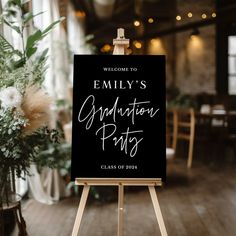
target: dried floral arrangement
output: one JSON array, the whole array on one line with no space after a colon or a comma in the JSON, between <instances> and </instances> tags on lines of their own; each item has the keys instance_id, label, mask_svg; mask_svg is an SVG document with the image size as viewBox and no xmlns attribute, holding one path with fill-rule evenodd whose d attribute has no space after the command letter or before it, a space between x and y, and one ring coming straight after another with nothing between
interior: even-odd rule
<instances>
[{"instance_id":1,"label":"dried floral arrangement","mask_svg":"<svg viewBox=\"0 0 236 236\"><path fill-rule=\"evenodd\" d=\"M50 117L50 107L52 100L45 92L42 87L45 71L47 67L46 64L48 49L40 53L37 51L38 43L63 19L60 19L50 25L44 30L37 29L26 38L25 33L26 29L35 17L41 13L35 15L31 12L26 11L28 0L9 0L4 9L0 19L0 24L6 24L17 34L22 43L22 50L17 49L2 35L0 35L0 208L2 201L2 197L7 190L7 184L9 176L9 170L14 170L17 176L21 178L24 174L28 174L28 168L32 162L40 163L38 154L42 148L47 143L54 143L58 142L59 136L57 131L48 129L47 127ZM45 165L50 164L44 162Z\"/></svg>"}]
</instances>

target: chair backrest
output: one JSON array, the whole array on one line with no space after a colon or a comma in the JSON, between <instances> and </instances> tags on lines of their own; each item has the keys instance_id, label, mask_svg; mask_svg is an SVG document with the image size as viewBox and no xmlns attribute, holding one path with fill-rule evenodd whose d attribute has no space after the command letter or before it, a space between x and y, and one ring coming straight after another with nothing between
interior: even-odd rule
<instances>
[{"instance_id":1,"label":"chair backrest","mask_svg":"<svg viewBox=\"0 0 236 236\"><path fill-rule=\"evenodd\" d=\"M166 113L166 141L167 147L169 147L173 149L174 150L176 150L177 138L177 121L178 123L177 113L176 109L168 109Z\"/></svg>"},{"instance_id":2,"label":"chair backrest","mask_svg":"<svg viewBox=\"0 0 236 236\"><path fill-rule=\"evenodd\" d=\"M177 117L178 115L177 122L177 139L182 139L189 140L194 138L194 134L195 120L194 110L191 108L189 109L179 109L177 112Z\"/></svg>"},{"instance_id":3,"label":"chair backrest","mask_svg":"<svg viewBox=\"0 0 236 236\"><path fill-rule=\"evenodd\" d=\"M193 148L195 132L195 116L194 109L190 108L191 109L179 109L177 112L177 140L185 140L189 141L188 160L187 164L188 168L191 168L193 155Z\"/></svg>"}]
</instances>

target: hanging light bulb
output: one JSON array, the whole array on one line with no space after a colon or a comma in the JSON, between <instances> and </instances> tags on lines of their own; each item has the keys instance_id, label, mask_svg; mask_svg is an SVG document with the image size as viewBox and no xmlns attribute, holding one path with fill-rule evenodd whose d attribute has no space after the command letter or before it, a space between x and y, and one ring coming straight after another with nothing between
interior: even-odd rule
<instances>
[{"instance_id":1,"label":"hanging light bulb","mask_svg":"<svg viewBox=\"0 0 236 236\"><path fill-rule=\"evenodd\" d=\"M105 44L101 49L101 52L106 53L110 51L111 51L112 48L111 47L109 44Z\"/></svg>"},{"instance_id":2,"label":"hanging light bulb","mask_svg":"<svg viewBox=\"0 0 236 236\"><path fill-rule=\"evenodd\" d=\"M137 27L140 26L141 23L139 22L141 21L135 20L133 24L135 24L133 25Z\"/></svg>"},{"instance_id":3,"label":"hanging light bulb","mask_svg":"<svg viewBox=\"0 0 236 236\"><path fill-rule=\"evenodd\" d=\"M149 18L148 21L151 25L154 21L154 19L153 18Z\"/></svg>"},{"instance_id":4,"label":"hanging light bulb","mask_svg":"<svg viewBox=\"0 0 236 236\"><path fill-rule=\"evenodd\" d=\"M192 18L193 14L190 12L187 14L189 18Z\"/></svg>"},{"instance_id":5,"label":"hanging light bulb","mask_svg":"<svg viewBox=\"0 0 236 236\"><path fill-rule=\"evenodd\" d=\"M180 15L177 15L176 18L177 21L180 21L182 19Z\"/></svg>"},{"instance_id":6,"label":"hanging light bulb","mask_svg":"<svg viewBox=\"0 0 236 236\"><path fill-rule=\"evenodd\" d=\"M142 47L142 43L136 40L133 42L134 46L138 49L141 49Z\"/></svg>"}]
</instances>

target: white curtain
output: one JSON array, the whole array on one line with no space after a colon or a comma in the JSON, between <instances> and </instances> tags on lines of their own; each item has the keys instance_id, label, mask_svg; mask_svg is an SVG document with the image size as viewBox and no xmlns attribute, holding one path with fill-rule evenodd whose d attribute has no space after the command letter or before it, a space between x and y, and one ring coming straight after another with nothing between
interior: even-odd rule
<instances>
[{"instance_id":1,"label":"white curtain","mask_svg":"<svg viewBox=\"0 0 236 236\"><path fill-rule=\"evenodd\" d=\"M51 32L43 41L39 46L39 51L49 47L49 67L46 74L45 86L49 93L56 99L63 99L67 97L70 68L69 57L69 52L68 48L67 37L64 28L58 24L54 28ZM44 30L47 26L56 21L60 18L58 2L57 0L42 0L40 1L36 0L32 0L33 13L36 14L40 12L45 12L41 15L37 16L34 20L34 26L42 30Z\"/></svg>"},{"instance_id":2,"label":"white curtain","mask_svg":"<svg viewBox=\"0 0 236 236\"><path fill-rule=\"evenodd\" d=\"M67 20L68 36L68 40L71 51L75 54L91 54L92 52L90 47L86 44L85 29L84 31L85 18L81 17L82 18L77 18L75 14L75 12L71 4L68 4L67 15Z\"/></svg>"},{"instance_id":3,"label":"white curtain","mask_svg":"<svg viewBox=\"0 0 236 236\"><path fill-rule=\"evenodd\" d=\"M75 12L71 4L68 4L67 13L67 23L68 37L68 41L69 47L73 55L76 54L91 54L93 53L91 48L89 44L86 43L85 31L84 27L85 23L85 18L77 18L75 14ZM70 68L70 80L72 84L73 82L73 63L71 63Z\"/></svg>"},{"instance_id":4,"label":"white curtain","mask_svg":"<svg viewBox=\"0 0 236 236\"><path fill-rule=\"evenodd\" d=\"M8 26L5 24L3 24L2 27L2 32L5 38L13 45L18 49L22 49L21 41L19 35ZM3 9L5 6L8 1L9 0L1 0L1 5Z\"/></svg>"},{"instance_id":5,"label":"white curtain","mask_svg":"<svg viewBox=\"0 0 236 236\"><path fill-rule=\"evenodd\" d=\"M43 183L39 174L37 170L36 165L31 165L30 170L30 174L27 178L30 188L30 192L33 198L42 203L50 205L51 204L53 204L53 199L45 190L43 186Z\"/></svg>"},{"instance_id":6,"label":"white curtain","mask_svg":"<svg viewBox=\"0 0 236 236\"><path fill-rule=\"evenodd\" d=\"M61 177L58 170L54 169L46 168L43 169L41 174L39 174L37 168L35 164L32 164L30 168L30 174L27 178L30 188L30 192L33 198L42 203L47 204L52 204L57 201L59 201L61 197L65 197L67 195L65 189L65 185L63 181L62 182Z\"/></svg>"},{"instance_id":7,"label":"white curtain","mask_svg":"<svg viewBox=\"0 0 236 236\"><path fill-rule=\"evenodd\" d=\"M53 29L49 35L39 44L39 51L43 51L45 48L49 48L48 70L47 71L44 85L51 96L55 99L63 99L67 98L68 89L70 86L69 79L70 67L68 46L66 33L62 25L58 24ZM31 165L30 172L31 176L28 177L28 181L30 186L30 191L32 195L37 201L48 204L52 204L53 202L58 200L66 195L65 186L58 170L54 169L44 168L41 174L39 174L35 165ZM58 0L41 0L43 1L33 0L32 3L33 13L36 14L40 12L45 12L41 15L37 16L34 20L34 26L42 31L52 23L60 19Z\"/></svg>"}]
</instances>

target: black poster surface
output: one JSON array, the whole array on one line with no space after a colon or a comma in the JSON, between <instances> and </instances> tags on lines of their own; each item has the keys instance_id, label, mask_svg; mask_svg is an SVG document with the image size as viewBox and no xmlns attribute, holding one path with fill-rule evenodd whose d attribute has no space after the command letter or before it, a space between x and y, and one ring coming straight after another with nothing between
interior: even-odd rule
<instances>
[{"instance_id":1,"label":"black poster surface","mask_svg":"<svg viewBox=\"0 0 236 236\"><path fill-rule=\"evenodd\" d=\"M106 55L102 56L94 55L75 55L74 62L73 116L72 153L72 179L77 178L161 178L165 182L166 170L166 165L165 120L165 56L134 56Z\"/></svg>"}]
</instances>

